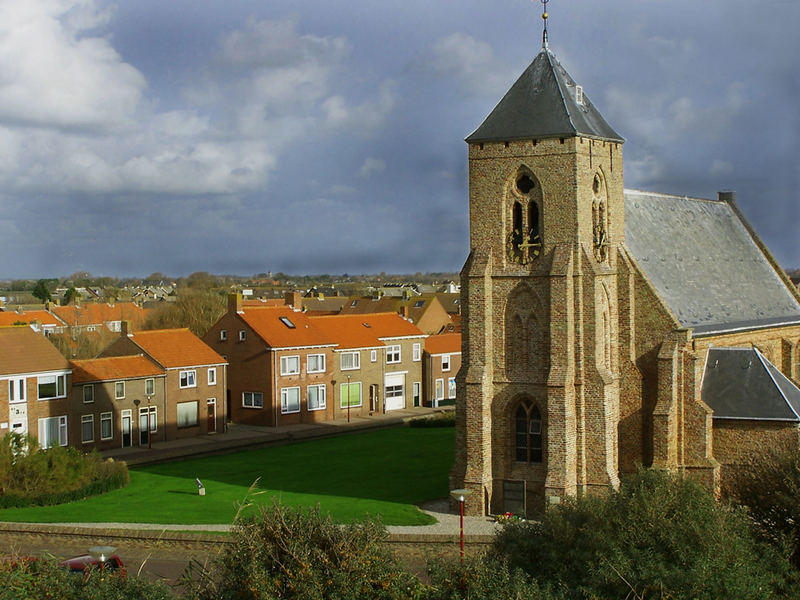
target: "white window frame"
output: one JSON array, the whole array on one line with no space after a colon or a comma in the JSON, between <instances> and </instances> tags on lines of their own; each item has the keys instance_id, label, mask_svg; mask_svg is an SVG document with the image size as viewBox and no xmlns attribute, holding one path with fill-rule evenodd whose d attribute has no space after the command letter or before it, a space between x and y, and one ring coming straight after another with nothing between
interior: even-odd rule
<instances>
[{"instance_id":1,"label":"white window frame","mask_svg":"<svg viewBox=\"0 0 800 600\"><path fill-rule=\"evenodd\" d=\"M142 415L147 416L149 411L148 424L149 422L149 433L157 433L157 406L145 406L139 408L139 423L141 423L141 419Z\"/></svg>"},{"instance_id":2,"label":"white window frame","mask_svg":"<svg viewBox=\"0 0 800 600\"><path fill-rule=\"evenodd\" d=\"M292 387L281 388L281 414L290 414L299 413L301 400L300 393L300 386L294 386ZM291 395L296 395L296 400L297 404L296 409L290 409L288 404Z\"/></svg>"},{"instance_id":3,"label":"white window frame","mask_svg":"<svg viewBox=\"0 0 800 600\"><path fill-rule=\"evenodd\" d=\"M227 330L223 329L221 330L220 331L220 335L219 337L220 341L227 341Z\"/></svg>"},{"instance_id":4,"label":"white window frame","mask_svg":"<svg viewBox=\"0 0 800 600\"><path fill-rule=\"evenodd\" d=\"M444 373L450 371L451 367L451 354L445 354L441 356L441 369Z\"/></svg>"},{"instance_id":5,"label":"white window frame","mask_svg":"<svg viewBox=\"0 0 800 600\"><path fill-rule=\"evenodd\" d=\"M179 385L180 389L184 389L193 388L197 387L196 370L192 369L193 370L188 370L180 371L179 376Z\"/></svg>"},{"instance_id":6,"label":"white window frame","mask_svg":"<svg viewBox=\"0 0 800 600\"><path fill-rule=\"evenodd\" d=\"M421 343L414 343L412 347L412 361L417 362L421 360Z\"/></svg>"},{"instance_id":7,"label":"white window frame","mask_svg":"<svg viewBox=\"0 0 800 600\"><path fill-rule=\"evenodd\" d=\"M113 412L104 412L100 414L100 437L101 441L113 439L114 434L113 425ZM110 436L104 436L103 431L103 425L106 421L108 424L108 428L110 432Z\"/></svg>"},{"instance_id":8,"label":"white window frame","mask_svg":"<svg viewBox=\"0 0 800 600\"><path fill-rule=\"evenodd\" d=\"M11 378L9 381L9 403L21 403L26 401L26 378Z\"/></svg>"},{"instance_id":9,"label":"white window frame","mask_svg":"<svg viewBox=\"0 0 800 600\"><path fill-rule=\"evenodd\" d=\"M216 376L216 368L211 367L213 368L208 368L208 386L212 386L216 385L217 381Z\"/></svg>"},{"instance_id":10,"label":"white window frame","mask_svg":"<svg viewBox=\"0 0 800 600\"><path fill-rule=\"evenodd\" d=\"M375 362L377 362L377 350L373 349L370 353L370 361L374 363Z\"/></svg>"},{"instance_id":11,"label":"white window frame","mask_svg":"<svg viewBox=\"0 0 800 600\"><path fill-rule=\"evenodd\" d=\"M326 368L326 359L325 354L308 354L307 357L307 373L324 373ZM312 369L311 362L312 362L312 358L316 359L318 363L316 368Z\"/></svg>"},{"instance_id":12,"label":"white window frame","mask_svg":"<svg viewBox=\"0 0 800 600\"><path fill-rule=\"evenodd\" d=\"M37 400L49 400L61 398L65 398L67 396L66 391L66 374L58 374L54 375L39 375L37 378ZM55 395L51 396L43 396L41 393L41 385L46 385L51 384L55 384ZM48 381L52 378L53 381Z\"/></svg>"},{"instance_id":13,"label":"white window frame","mask_svg":"<svg viewBox=\"0 0 800 600\"><path fill-rule=\"evenodd\" d=\"M94 384L85 384L82 388L82 399L84 404L94 403ZM87 390L89 393L90 398L87 401Z\"/></svg>"},{"instance_id":14,"label":"white window frame","mask_svg":"<svg viewBox=\"0 0 800 600\"><path fill-rule=\"evenodd\" d=\"M324 410L327 406L326 399L326 390L327 388L325 384L307 385L307 407L308 411ZM317 396L317 407L312 409L311 402L311 395L312 389L316 390Z\"/></svg>"},{"instance_id":15,"label":"white window frame","mask_svg":"<svg viewBox=\"0 0 800 600\"><path fill-rule=\"evenodd\" d=\"M151 396L155 395L155 388L154 381L156 381L152 378L149 378L145 380L145 395L147 396ZM149 390L148 392L148 388L150 388Z\"/></svg>"},{"instance_id":16,"label":"white window frame","mask_svg":"<svg viewBox=\"0 0 800 600\"><path fill-rule=\"evenodd\" d=\"M360 369L360 351L349 351L347 352L341 352L340 361L340 370L345 371L352 370L356 370ZM351 366L345 366L345 355L351 358L353 362L352 362Z\"/></svg>"},{"instance_id":17,"label":"white window frame","mask_svg":"<svg viewBox=\"0 0 800 600\"><path fill-rule=\"evenodd\" d=\"M396 364L401 362L401 358L402 354L400 345L390 345L386 347L386 364Z\"/></svg>"},{"instance_id":18,"label":"white window frame","mask_svg":"<svg viewBox=\"0 0 800 600\"><path fill-rule=\"evenodd\" d=\"M422 401L421 382L412 382L412 402L417 402L421 405Z\"/></svg>"},{"instance_id":19,"label":"white window frame","mask_svg":"<svg viewBox=\"0 0 800 600\"><path fill-rule=\"evenodd\" d=\"M280 375L283 376L296 375L300 374L300 355L291 355L289 356L280 356ZM296 366L293 368L289 361L295 362Z\"/></svg>"},{"instance_id":20,"label":"white window frame","mask_svg":"<svg viewBox=\"0 0 800 600\"><path fill-rule=\"evenodd\" d=\"M456 398L456 384L455 377L448 378L447 398L452 399Z\"/></svg>"},{"instance_id":21,"label":"white window frame","mask_svg":"<svg viewBox=\"0 0 800 600\"><path fill-rule=\"evenodd\" d=\"M246 340L246 330L239 330L238 337L239 342L242 342Z\"/></svg>"},{"instance_id":22,"label":"white window frame","mask_svg":"<svg viewBox=\"0 0 800 600\"><path fill-rule=\"evenodd\" d=\"M94 441L94 414L89 414L87 415L81 415L81 440L82 444L93 443ZM88 440L85 436L84 425L91 423L91 436Z\"/></svg>"},{"instance_id":23,"label":"white window frame","mask_svg":"<svg viewBox=\"0 0 800 600\"><path fill-rule=\"evenodd\" d=\"M125 397L126 388L125 381L116 381L114 385L115 385L115 399L118 400L124 399ZM121 385L122 394L119 393L120 387Z\"/></svg>"},{"instance_id":24,"label":"white window frame","mask_svg":"<svg viewBox=\"0 0 800 600\"><path fill-rule=\"evenodd\" d=\"M46 439L42 432L45 431L46 423L52 420L57 420L57 425L58 445L67 446L68 442L67 415L61 415L63 416L58 416L39 418L38 423L38 430L39 434L38 438L40 447L46 449L53 446L52 440Z\"/></svg>"},{"instance_id":25,"label":"white window frame","mask_svg":"<svg viewBox=\"0 0 800 600\"><path fill-rule=\"evenodd\" d=\"M444 399L444 378L437 378L435 381L435 394L434 398L438 401Z\"/></svg>"},{"instance_id":26,"label":"white window frame","mask_svg":"<svg viewBox=\"0 0 800 600\"><path fill-rule=\"evenodd\" d=\"M242 393L242 406L245 408L250 408L259 409L263 408L263 392L256 392L246 391ZM257 403L256 401L259 396L261 401Z\"/></svg>"},{"instance_id":27,"label":"white window frame","mask_svg":"<svg viewBox=\"0 0 800 600\"><path fill-rule=\"evenodd\" d=\"M176 425L178 429L181 429L199 426L199 402L196 400L193 401L176 403ZM182 424L182 418L186 420ZM182 414L183 410L186 414Z\"/></svg>"}]
</instances>

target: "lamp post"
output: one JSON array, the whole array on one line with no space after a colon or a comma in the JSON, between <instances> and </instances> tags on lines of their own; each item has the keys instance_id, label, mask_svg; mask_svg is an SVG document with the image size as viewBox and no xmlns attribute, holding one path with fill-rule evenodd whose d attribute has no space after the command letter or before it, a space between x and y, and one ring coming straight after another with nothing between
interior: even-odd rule
<instances>
[{"instance_id":1,"label":"lamp post","mask_svg":"<svg viewBox=\"0 0 800 600\"><path fill-rule=\"evenodd\" d=\"M133 402L137 409L137 415L138 425L140 436L140 447L142 442L141 439L141 416L139 412L139 408L141 401L135 398ZM149 441L149 431L147 432L148 438ZM149 428L149 421L148 423L148 430Z\"/></svg>"},{"instance_id":2,"label":"lamp post","mask_svg":"<svg viewBox=\"0 0 800 600\"><path fill-rule=\"evenodd\" d=\"M151 397L149 394L147 397L147 418L148 440L148 449L152 449L151 440L152 435L152 430L150 422L151 414Z\"/></svg>"},{"instance_id":3,"label":"lamp post","mask_svg":"<svg viewBox=\"0 0 800 600\"><path fill-rule=\"evenodd\" d=\"M348 373L347 378L347 422L350 423L350 412L351 398L350 379L351 377Z\"/></svg>"},{"instance_id":4,"label":"lamp post","mask_svg":"<svg viewBox=\"0 0 800 600\"><path fill-rule=\"evenodd\" d=\"M460 557L462 564L464 561L464 502L471 492L467 489L455 489L450 491L450 494L452 498L459 502L460 522Z\"/></svg>"}]
</instances>

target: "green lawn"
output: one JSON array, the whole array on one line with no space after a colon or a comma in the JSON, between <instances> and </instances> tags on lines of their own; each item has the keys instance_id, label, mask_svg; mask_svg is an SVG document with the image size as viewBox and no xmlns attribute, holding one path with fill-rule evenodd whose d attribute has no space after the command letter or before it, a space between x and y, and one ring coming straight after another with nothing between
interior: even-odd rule
<instances>
[{"instance_id":1,"label":"green lawn","mask_svg":"<svg viewBox=\"0 0 800 600\"><path fill-rule=\"evenodd\" d=\"M312 506L317 504L339 522L357 521L368 515L379 515L386 525L428 524L433 520L417 509L416 504L428 500L448 496L447 474L453 462L454 428L415 428L401 427L224 455L149 466L131 468L131 484L125 488L80 501L57 506L0 510L0 521L49 522L140 522L170 524L231 523L249 488L257 479L260 494L249 497L255 503L271 503L273 497L288 505ZM198 496L195 477L199 477L207 489L204 497Z\"/></svg>"}]
</instances>

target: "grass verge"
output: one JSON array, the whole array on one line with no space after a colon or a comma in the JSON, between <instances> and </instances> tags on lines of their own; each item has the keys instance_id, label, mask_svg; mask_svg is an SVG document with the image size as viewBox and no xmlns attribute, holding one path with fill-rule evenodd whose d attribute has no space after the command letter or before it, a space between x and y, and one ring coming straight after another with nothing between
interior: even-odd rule
<instances>
[{"instance_id":1,"label":"grass verge","mask_svg":"<svg viewBox=\"0 0 800 600\"><path fill-rule=\"evenodd\" d=\"M83 522L189 524L228 523L233 520L254 481L258 481L255 492L247 497L246 513L258 505L271 503L273 497L288 506L319 506L323 513L329 513L338 522L362 521L367 515L379 516L385 525L424 525L434 521L415 506L423 501L448 496L447 474L453 462L454 432L452 428L417 429L401 427L217 456L130 469L131 482L127 487L98 496L57 506L0 509L0 521L52 523ZM195 476L202 481L206 489L206 496L198 496Z\"/></svg>"}]
</instances>

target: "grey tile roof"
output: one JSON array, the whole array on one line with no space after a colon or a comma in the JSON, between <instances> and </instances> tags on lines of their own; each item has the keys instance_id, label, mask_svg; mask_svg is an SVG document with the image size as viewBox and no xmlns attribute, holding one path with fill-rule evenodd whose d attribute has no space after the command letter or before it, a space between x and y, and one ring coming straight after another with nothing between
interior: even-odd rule
<instances>
[{"instance_id":1,"label":"grey tile roof","mask_svg":"<svg viewBox=\"0 0 800 600\"><path fill-rule=\"evenodd\" d=\"M800 304L756 243L736 211L726 202L625 190L625 245L683 327L692 327L698 335L800 322Z\"/></svg>"},{"instance_id":2,"label":"grey tile roof","mask_svg":"<svg viewBox=\"0 0 800 600\"><path fill-rule=\"evenodd\" d=\"M519 139L583 136L621 142L623 138L615 132L584 94L582 103L576 102L576 83L548 49L543 48L531 64L523 73L476 131L465 139L470 143L489 141L507 141Z\"/></svg>"},{"instance_id":3,"label":"grey tile roof","mask_svg":"<svg viewBox=\"0 0 800 600\"><path fill-rule=\"evenodd\" d=\"M714 411L713 418L792 421L800 423L800 390L755 348L710 348L708 354L702 389L702 399Z\"/></svg>"}]
</instances>

